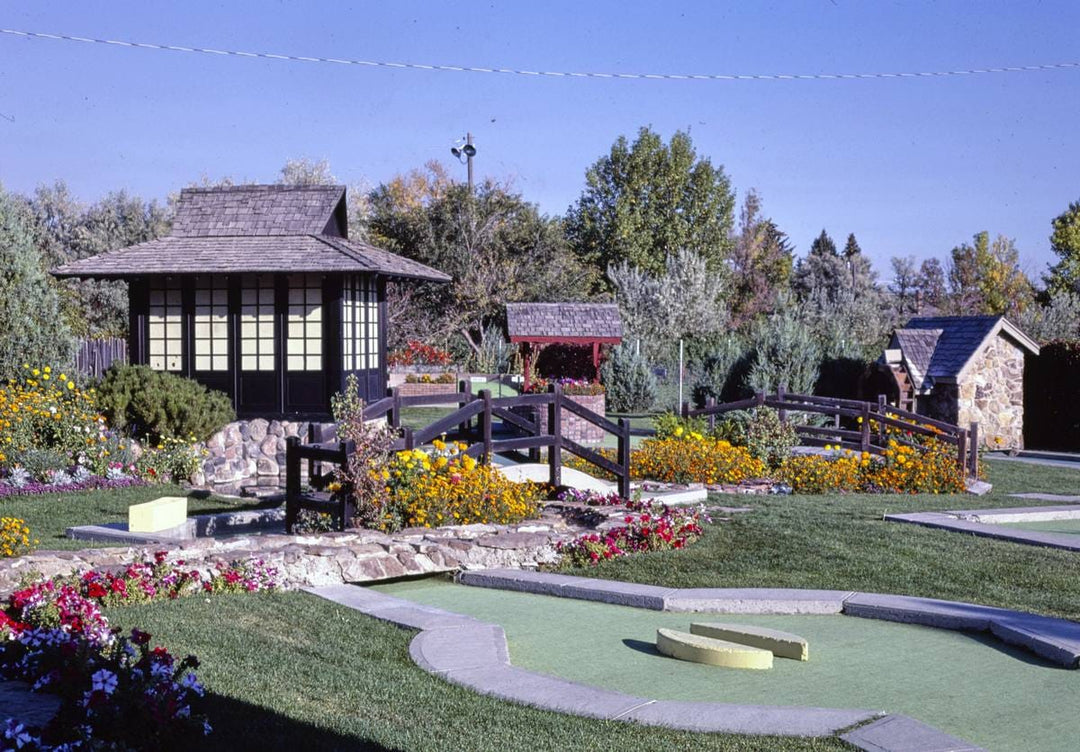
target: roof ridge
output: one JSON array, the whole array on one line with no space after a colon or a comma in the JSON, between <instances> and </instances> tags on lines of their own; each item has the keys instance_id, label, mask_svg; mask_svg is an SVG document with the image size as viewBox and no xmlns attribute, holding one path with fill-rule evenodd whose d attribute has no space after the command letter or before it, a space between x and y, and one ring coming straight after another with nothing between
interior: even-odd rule
<instances>
[{"instance_id":1,"label":"roof ridge","mask_svg":"<svg viewBox=\"0 0 1080 752\"><path fill-rule=\"evenodd\" d=\"M370 269L371 265L367 259L364 259L345 245L338 245L339 241L348 241L348 239L336 236L318 235L308 235L327 245L348 259L367 265Z\"/></svg>"},{"instance_id":2,"label":"roof ridge","mask_svg":"<svg viewBox=\"0 0 1080 752\"><path fill-rule=\"evenodd\" d=\"M347 186L338 184L324 185L296 184L267 184L254 183L247 184L220 186L191 186L182 188L180 192L199 193L258 191L270 192L275 191L285 192L290 191L332 191L345 190Z\"/></svg>"}]
</instances>

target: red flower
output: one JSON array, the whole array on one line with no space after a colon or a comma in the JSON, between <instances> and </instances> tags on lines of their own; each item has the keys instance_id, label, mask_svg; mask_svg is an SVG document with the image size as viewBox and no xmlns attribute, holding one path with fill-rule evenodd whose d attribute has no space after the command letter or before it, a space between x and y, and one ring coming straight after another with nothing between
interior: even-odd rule
<instances>
[{"instance_id":1,"label":"red flower","mask_svg":"<svg viewBox=\"0 0 1080 752\"><path fill-rule=\"evenodd\" d=\"M133 628L131 632L131 641L138 645L147 645L152 636L148 633L135 628Z\"/></svg>"},{"instance_id":2,"label":"red flower","mask_svg":"<svg viewBox=\"0 0 1080 752\"><path fill-rule=\"evenodd\" d=\"M98 599L103 598L108 594L108 590L98 582L91 582L87 587L87 597Z\"/></svg>"}]
</instances>

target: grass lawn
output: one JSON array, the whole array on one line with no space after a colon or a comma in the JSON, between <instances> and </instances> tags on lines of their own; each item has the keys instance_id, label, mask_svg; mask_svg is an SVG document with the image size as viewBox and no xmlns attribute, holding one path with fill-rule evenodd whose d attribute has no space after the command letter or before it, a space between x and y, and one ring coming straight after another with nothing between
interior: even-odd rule
<instances>
[{"instance_id":1,"label":"grass lawn","mask_svg":"<svg viewBox=\"0 0 1080 752\"><path fill-rule=\"evenodd\" d=\"M123 522L127 521L128 507L164 496L188 496L189 515L257 508L261 505L256 501L244 502L216 497L200 498L179 486L158 485L110 490L95 490L71 493L8 497L0 498L0 515L20 518L25 521L42 549L76 550L88 547L88 542L68 539L64 531L71 526ZM120 545L94 541L93 546Z\"/></svg>"},{"instance_id":2,"label":"grass lawn","mask_svg":"<svg viewBox=\"0 0 1080 752\"><path fill-rule=\"evenodd\" d=\"M205 749L360 749L443 750L565 749L833 750L851 749L837 740L774 739L681 733L566 716L492 700L428 675L412 664L406 649L412 634L300 592L199 598L111 610L109 616L117 626L144 628L179 654L196 653L204 663L199 673L211 692L211 721L217 729ZM1040 502L1008 498L1008 492L1033 491L1080 494L1080 470L1007 463L987 463L987 474L996 487L990 496L876 496L868 495L713 497L713 503L753 508L710 527L700 543L680 551L625 558L576 574L676 586L802 587L890 592L964 600L1080 619L1080 581L1075 577L1077 554L882 521L882 512L1034 505ZM105 501L82 499L98 519ZM42 499L27 499L18 503L25 510ZM75 498L52 499L53 509Z\"/></svg>"}]
</instances>

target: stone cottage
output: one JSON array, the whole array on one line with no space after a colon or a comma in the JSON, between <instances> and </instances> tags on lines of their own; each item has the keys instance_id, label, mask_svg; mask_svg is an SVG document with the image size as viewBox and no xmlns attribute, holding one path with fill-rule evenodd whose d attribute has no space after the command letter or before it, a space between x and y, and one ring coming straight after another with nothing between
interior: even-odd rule
<instances>
[{"instance_id":1,"label":"stone cottage","mask_svg":"<svg viewBox=\"0 0 1080 752\"><path fill-rule=\"evenodd\" d=\"M893 332L889 345L879 362L891 374L895 387L892 396L899 407L964 427L978 422L981 446L992 449L1018 449L1023 447L1023 382L1025 353L1039 354L1039 345L1003 316L937 316L914 318Z\"/></svg>"}]
</instances>

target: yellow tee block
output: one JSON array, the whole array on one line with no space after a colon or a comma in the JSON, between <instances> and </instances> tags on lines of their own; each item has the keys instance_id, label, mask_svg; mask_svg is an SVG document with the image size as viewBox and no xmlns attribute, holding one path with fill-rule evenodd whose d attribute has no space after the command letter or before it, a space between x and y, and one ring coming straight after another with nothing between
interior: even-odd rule
<instances>
[{"instance_id":1,"label":"yellow tee block","mask_svg":"<svg viewBox=\"0 0 1080 752\"><path fill-rule=\"evenodd\" d=\"M128 530L132 532L142 532L149 533L162 531L182 525L187 517L187 497L163 497L144 503L130 506Z\"/></svg>"},{"instance_id":2,"label":"yellow tee block","mask_svg":"<svg viewBox=\"0 0 1080 752\"><path fill-rule=\"evenodd\" d=\"M662 628L657 630L656 647L660 653L682 660L724 667L751 669L771 669L773 662L773 655L770 651L669 629Z\"/></svg>"},{"instance_id":3,"label":"yellow tee block","mask_svg":"<svg viewBox=\"0 0 1080 752\"><path fill-rule=\"evenodd\" d=\"M690 629L692 634L720 640L725 640L769 651L778 657L804 661L808 661L808 644L805 639L797 635L776 630L749 625L718 623L692 623Z\"/></svg>"}]
</instances>

